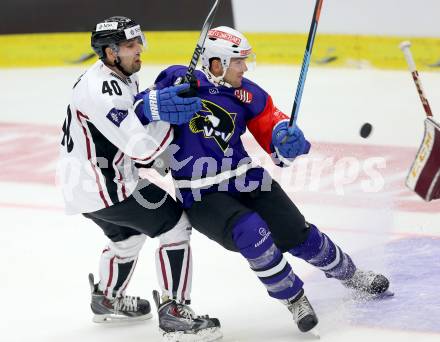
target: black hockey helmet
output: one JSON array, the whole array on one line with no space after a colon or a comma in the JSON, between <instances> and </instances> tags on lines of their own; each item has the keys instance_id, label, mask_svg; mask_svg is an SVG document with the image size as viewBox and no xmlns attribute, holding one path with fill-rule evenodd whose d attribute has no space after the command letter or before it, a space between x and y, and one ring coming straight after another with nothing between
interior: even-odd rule
<instances>
[{"instance_id":1,"label":"black hockey helmet","mask_svg":"<svg viewBox=\"0 0 440 342\"><path fill-rule=\"evenodd\" d=\"M146 46L146 40L139 25L129 18L122 16L113 16L97 24L91 35L91 46L100 59L105 59L105 48L113 44L118 44L124 41L138 37L142 41L142 45Z\"/></svg>"}]
</instances>

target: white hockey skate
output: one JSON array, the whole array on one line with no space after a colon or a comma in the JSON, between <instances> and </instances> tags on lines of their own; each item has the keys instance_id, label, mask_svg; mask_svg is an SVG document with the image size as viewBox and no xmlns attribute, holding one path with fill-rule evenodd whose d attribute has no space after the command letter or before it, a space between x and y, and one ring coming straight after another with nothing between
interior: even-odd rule
<instances>
[{"instance_id":1,"label":"white hockey skate","mask_svg":"<svg viewBox=\"0 0 440 342\"><path fill-rule=\"evenodd\" d=\"M153 297L158 309L159 323L159 328L165 342L206 342L215 341L223 337L220 328L220 321L216 318L211 318L207 315L203 316L197 316L189 306L184 304L179 303L173 300L167 300L162 303L158 291L153 291Z\"/></svg>"},{"instance_id":2,"label":"white hockey skate","mask_svg":"<svg viewBox=\"0 0 440 342\"><path fill-rule=\"evenodd\" d=\"M94 284L94 278L93 274L89 274L89 282L91 290L91 309L94 314L93 321L96 323L104 323L127 322L141 321L149 319L152 317L150 305L148 301L144 299L140 299L139 297L127 296L111 299L107 298L98 288L98 284Z\"/></svg>"},{"instance_id":3,"label":"white hockey skate","mask_svg":"<svg viewBox=\"0 0 440 342\"><path fill-rule=\"evenodd\" d=\"M301 332L310 332L314 335L317 335L317 331L313 332L312 329L318 324L318 319L314 310L304 293L302 288L301 291L294 299L287 302L286 304L288 309L292 314L293 318Z\"/></svg>"}]
</instances>

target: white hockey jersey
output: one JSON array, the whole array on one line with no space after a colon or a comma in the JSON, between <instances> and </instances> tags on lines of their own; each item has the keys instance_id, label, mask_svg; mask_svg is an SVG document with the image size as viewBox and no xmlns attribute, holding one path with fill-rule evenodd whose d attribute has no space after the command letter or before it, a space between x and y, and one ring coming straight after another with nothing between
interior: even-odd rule
<instances>
[{"instance_id":1,"label":"white hockey jersey","mask_svg":"<svg viewBox=\"0 0 440 342\"><path fill-rule=\"evenodd\" d=\"M139 177L135 163L148 164L161 154L173 139L173 131L168 123L160 121L150 123L144 126L133 110L134 96L139 92L137 74L126 79L121 77L98 60L86 73L81 76L75 85L60 139L61 145L60 156L57 168L57 183L62 189L67 214L92 212L115 204L125 199L135 190Z\"/></svg>"}]
</instances>

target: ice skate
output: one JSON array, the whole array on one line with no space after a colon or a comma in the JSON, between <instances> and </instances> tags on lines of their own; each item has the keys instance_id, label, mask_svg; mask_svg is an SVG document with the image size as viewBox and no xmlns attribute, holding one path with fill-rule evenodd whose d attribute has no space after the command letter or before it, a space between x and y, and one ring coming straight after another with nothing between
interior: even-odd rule
<instances>
[{"instance_id":1,"label":"ice skate","mask_svg":"<svg viewBox=\"0 0 440 342\"><path fill-rule=\"evenodd\" d=\"M91 309L94 314L93 321L97 323L131 322L136 321L146 320L152 317L150 305L148 301L138 297L128 296L124 296L112 299L107 298L98 288L98 284L94 284L94 278L93 274L89 274L89 282L91 290Z\"/></svg>"},{"instance_id":2,"label":"ice skate","mask_svg":"<svg viewBox=\"0 0 440 342\"><path fill-rule=\"evenodd\" d=\"M310 303L304 293L303 288L300 293L294 299L287 302L287 306L288 310L293 314L293 318L301 332L309 332L313 333L311 330L317 325L318 319ZM316 331L313 335L317 335Z\"/></svg>"},{"instance_id":3,"label":"ice skate","mask_svg":"<svg viewBox=\"0 0 440 342\"><path fill-rule=\"evenodd\" d=\"M215 341L221 338L222 334L220 330L220 321L216 318L211 318L207 315L198 317L188 305L180 304L173 300L167 300L161 303L160 295L157 291L153 291L153 297L158 308L159 324L159 328L164 341L171 342L204 342Z\"/></svg>"},{"instance_id":4,"label":"ice skate","mask_svg":"<svg viewBox=\"0 0 440 342\"><path fill-rule=\"evenodd\" d=\"M352 277L346 280L343 280L342 283L347 288L355 290L360 294L370 295L374 297L379 296L386 296L393 295L392 291L388 291L389 285L389 281L384 275L375 273L371 271L364 271L357 269Z\"/></svg>"}]
</instances>

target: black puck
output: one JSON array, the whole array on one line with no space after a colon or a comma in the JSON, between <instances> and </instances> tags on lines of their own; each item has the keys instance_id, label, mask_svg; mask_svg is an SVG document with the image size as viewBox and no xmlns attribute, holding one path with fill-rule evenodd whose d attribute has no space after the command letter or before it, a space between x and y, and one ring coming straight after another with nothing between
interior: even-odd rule
<instances>
[{"instance_id":1,"label":"black puck","mask_svg":"<svg viewBox=\"0 0 440 342\"><path fill-rule=\"evenodd\" d=\"M371 134L373 126L369 123L364 123L361 128L360 131L360 136L363 138L367 138Z\"/></svg>"}]
</instances>

